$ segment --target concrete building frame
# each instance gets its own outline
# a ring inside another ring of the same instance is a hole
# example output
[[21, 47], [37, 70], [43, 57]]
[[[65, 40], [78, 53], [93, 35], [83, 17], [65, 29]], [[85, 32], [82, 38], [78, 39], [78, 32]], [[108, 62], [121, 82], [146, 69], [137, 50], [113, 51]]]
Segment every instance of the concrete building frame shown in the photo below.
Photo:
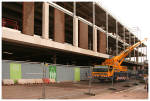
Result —
[[[14, 42], [14, 41], [28, 44], [32, 44], [35, 46], [44, 46], [44, 47], [56, 49], [64, 51], [77, 53], [95, 57], [100, 58], [108, 58], [112, 57], [111, 54], [108, 54], [109, 50], [109, 40], [108, 38], [110, 37], [116, 40], [116, 45], [115, 43], [116, 51], [116, 55], [120, 54], [118, 49], [119, 47], [119, 42], [123, 44], [123, 48], [125, 51], [126, 46], [130, 46], [131, 45], [132, 37], [133, 36], [133, 41], [134, 45], [135, 43], [140, 40], [133, 34], [132, 34], [130, 30], [115, 18], [107, 11], [98, 4], [95, 2], [91, 2], [92, 4], [93, 18], [93, 22], [88, 21], [83, 18], [79, 16], [77, 16], [76, 11], [77, 6], [76, 2], [73, 2], [73, 12], [70, 11], [64, 8], [53, 2], [43, 2], [42, 11], [42, 38], [36, 37], [35, 35], [31, 36], [25, 35], [16, 30], [10, 29], [3, 27], [2, 30], [3, 34], [2, 36], [3, 40]], [[51, 41], [49, 38], [49, 6], [51, 6], [59, 10], [65, 14], [67, 14], [73, 17], [73, 45], [64, 44], [57, 42]], [[91, 27], [92, 27], [93, 31], [93, 48], [92, 50], [84, 49], [81, 47], [79, 47], [79, 40], [80, 42], [79, 35], [79, 26], [78, 26], [80, 22], [82, 22], [86, 24]], [[104, 10], [106, 16], [105, 21], [106, 19], [105, 25], [106, 23], [106, 30], [95, 24], [95, 7], [96, 5], [102, 9], [103, 10]], [[99, 31], [103, 33], [104, 34], [103, 37], [107, 36], [106, 37], [106, 53], [104, 49], [103, 51], [105, 52], [98, 52], [97, 45], [97, 31]], [[108, 14], [109, 15], [115, 20], [115, 33], [117, 37], [114, 36], [109, 33], [109, 18]], [[134, 57], [134, 61], [134, 63], [136, 66], [138, 62], [135, 62], [136, 61], [138, 61], [137, 59], [135, 60], [135, 56], [136, 58], [137, 56], [138, 58], [140, 53], [141, 57], [144, 56], [143, 48], [141, 52], [139, 52], [138, 50], [134, 49], [133, 54], [131, 53], [130, 52], [129, 57], [130, 61], [127, 62], [129, 62], [131, 61], [131, 57]], [[123, 40], [119, 39], [119, 32], [118, 23], [120, 23], [123, 28]], [[125, 41], [127, 37], [128, 37], [129, 41], [127, 42], [125, 42]], [[129, 37], [126, 34], [126, 30], [128, 31], [129, 35]], [[140, 46], [142, 47], [146, 46], [147, 49], [147, 46], [143, 44]], [[141, 61], [144, 61], [144, 58], [141, 58]], [[13, 33], [14, 35], [10, 35], [9, 33]], [[147, 51], [146, 53], [146, 60], [147, 58]], [[143, 51], [143, 55], [142, 53]]]

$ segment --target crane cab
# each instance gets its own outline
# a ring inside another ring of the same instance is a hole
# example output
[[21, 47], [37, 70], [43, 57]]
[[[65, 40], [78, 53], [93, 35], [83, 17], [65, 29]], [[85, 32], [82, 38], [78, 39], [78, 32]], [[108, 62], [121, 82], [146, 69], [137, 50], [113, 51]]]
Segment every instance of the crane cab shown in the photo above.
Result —
[[113, 78], [115, 80], [126, 80], [127, 78], [126, 79], [127, 75], [127, 67], [125, 66], [120, 66], [120, 68], [116, 68], [112, 66], [107, 66], [99, 65], [95, 65], [92, 72], [92, 75], [94, 79], [99, 79], [101, 81], [107, 80], [111, 80]]
[[113, 69], [108, 67], [110, 66], [97, 65], [95, 66], [94, 67], [92, 73], [93, 78], [97, 79], [102, 80], [110, 79], [112, 70]]

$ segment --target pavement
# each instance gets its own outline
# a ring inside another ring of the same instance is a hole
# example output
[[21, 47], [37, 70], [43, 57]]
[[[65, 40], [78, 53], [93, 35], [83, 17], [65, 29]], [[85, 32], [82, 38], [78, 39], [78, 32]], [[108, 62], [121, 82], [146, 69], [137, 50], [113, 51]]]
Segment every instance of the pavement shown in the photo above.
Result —
[[[46, 86], [40, 85], [15, 85], [7, 86], [3, 85], [2, 88], [2, 99], [39, 99], [43, 98], [43, 95], [45, 94], [45, 99], [148, 99], [148, 94], [146, 90], [145, 88], [144, 90], [144, 84], [140, 83], [137, 83], [140, 85], [133, 85], [134, 81], [126, 82], [127, 81], [121, 82], [115, 82], [114, 84], [114, 88], [115, 86], [116, 90], [109, 90], [110, 87], [112, 87], [111, 82], [106, 82], [102, 83], [98, 82], [93, 82], [91, 88], [91, 92], [97, 95], [93, 96], [92, 96], [85, 94], [89, 92], [89, 82], [87, 81], [81, 81], [77, 83], [71, 83], [71, 82], [51, 84], [45, 85]], [[130, 85], [130, 87], [123, 87], [128, 84]], [[46, 92], [44, 93], [42, 92]]]
[[95, 96], [90, 96], [83, 99], [148, 99], [148, 94], [146, 90], [145, 88], [144, 90], [144, 85], [140, 85], [124, 90], [111, 93], [107, 93], [99, 94]]

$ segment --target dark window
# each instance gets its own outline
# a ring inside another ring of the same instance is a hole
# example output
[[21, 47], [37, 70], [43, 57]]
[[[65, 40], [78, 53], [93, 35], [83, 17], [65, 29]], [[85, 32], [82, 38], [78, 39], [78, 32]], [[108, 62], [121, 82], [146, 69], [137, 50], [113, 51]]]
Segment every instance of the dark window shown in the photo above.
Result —
[[72, 12], [73, 12], [73, 2], [57, 2], [55, 3], [62, 7]]
[[73, 44], [73, 17], [69, 15], [65, 14], [65, 42], [68, 43]]
[[50, 6], [49, 7], [49, 37], [50, 39], [54, 39], [54, 8]]
[[2, 26], [5, 27], [6, 27], [22, 31], [22, 11], [23, 5], [22, 7], [22, 2], [2, 2], [2, 19], [3, 17], [2, 22]]
[[93, 27], [92, 27], [88, 25], [88, 49], [92, 50], [93, 48]]
[[91, 2], [77, 2], [76, 5], [76, 12], [77, 16], [79, 16], [85, 19], [90, 22], [93, 22], [93, 3]]
[[112, 71], [113, 69], [112, 65], [111, 67], [110, 65], [109, 71]]
[[40, 2], [35, 2], [34, 5], [34, 34], [41, 36], [42, 36], [42, 4], [44, 3]]
[[94, 67], [93, 72], [108, 72], [108, 68], [95, 68]]

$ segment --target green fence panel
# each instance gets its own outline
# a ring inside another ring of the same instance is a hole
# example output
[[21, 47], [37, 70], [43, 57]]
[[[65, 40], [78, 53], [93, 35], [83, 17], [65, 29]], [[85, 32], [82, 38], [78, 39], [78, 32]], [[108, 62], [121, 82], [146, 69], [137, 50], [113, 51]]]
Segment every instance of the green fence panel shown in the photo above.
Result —
[[10, 63], [10, 79], [13, 79], [16, 83], [17, 80], [22, 78], [21, 65], [22, 64], [14, 63]]
[[49, 66], [49, 77], [50, 79], [54, 79], [56, 82], [56, 66]]
[[80, 81], [80, 68], [74, 68], [74, 80], [76, 81]]

